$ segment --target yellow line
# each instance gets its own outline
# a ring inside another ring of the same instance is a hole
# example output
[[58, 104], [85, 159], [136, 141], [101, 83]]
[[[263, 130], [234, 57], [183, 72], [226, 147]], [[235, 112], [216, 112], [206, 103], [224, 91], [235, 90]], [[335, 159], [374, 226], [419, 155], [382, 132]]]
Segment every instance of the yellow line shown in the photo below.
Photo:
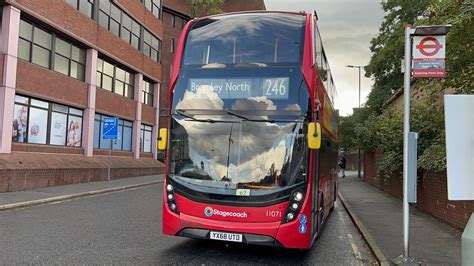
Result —
[[354, 255], [358, 260], [362, 260], [361, 253], [360, 253], [358, 248], [357, 245], [356, 245], [352, 235], [350, 234], [348, 234], [348, 236], [352, 249]]

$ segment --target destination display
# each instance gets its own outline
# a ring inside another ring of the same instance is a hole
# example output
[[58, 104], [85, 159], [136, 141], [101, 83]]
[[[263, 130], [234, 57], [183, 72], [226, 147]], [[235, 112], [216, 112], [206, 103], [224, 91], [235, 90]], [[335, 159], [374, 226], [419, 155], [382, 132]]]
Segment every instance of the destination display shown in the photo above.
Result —
[[253, 97], [265, 97], [269, 99], [288, 99], [289, 95], [289, 77], [279, 77], [277, 78], [242, 78], [234, 79], [236, 78], [228, 79], [190, 79], [188, 88], [187, 90], [202, 96], [203, 97], [207, 97], [202, 92], [216, 93], [222, 99], [243, 99]]

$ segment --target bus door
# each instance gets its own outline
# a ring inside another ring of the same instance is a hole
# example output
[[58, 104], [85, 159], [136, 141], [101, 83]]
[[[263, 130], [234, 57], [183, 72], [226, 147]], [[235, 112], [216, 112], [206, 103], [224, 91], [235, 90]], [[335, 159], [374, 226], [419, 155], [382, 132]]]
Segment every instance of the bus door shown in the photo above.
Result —
[[312, 166], [312, 185], [311, 183], [312, 189], [312, 206], [311, 210], [312, 220], [312, 236], [314, 236], [318, 231], [318, 226], [319, 192], [319, 174], [318, 176], [319, 168], [319, 150], [312, 150], [313, 154], [313, 157], [311, 162]]

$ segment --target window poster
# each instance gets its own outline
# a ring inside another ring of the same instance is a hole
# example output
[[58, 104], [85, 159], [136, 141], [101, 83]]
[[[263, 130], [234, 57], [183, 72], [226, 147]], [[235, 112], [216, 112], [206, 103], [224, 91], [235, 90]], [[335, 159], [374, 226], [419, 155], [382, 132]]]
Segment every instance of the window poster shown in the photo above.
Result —
[[81, 145], [82, 127], [82, 119], [81, 117], [71, 116], [70, 114], [69, 119], [67, 132], [67, 146], [78, 147], [82, 146]]
[[21, 143], [26, 142], [27, 129], [28, 115], [28, 108], [27, 106], [19, 105], [15, 104], [14, 109], [13, 128], [12, 137], [12, 141], [15, 142], [19, 142]]
[[30, 110], [30, 118], [28, 132], [28, 142], [38, 144], [46, 144], [47, 128], [48, 111], [31, 107]]
[[60, 113], [53, 112], [51, 116], [50, 135], [50, 144], [53, 145], [65, 145], [66, 141], [67, 116], [67, 115]]

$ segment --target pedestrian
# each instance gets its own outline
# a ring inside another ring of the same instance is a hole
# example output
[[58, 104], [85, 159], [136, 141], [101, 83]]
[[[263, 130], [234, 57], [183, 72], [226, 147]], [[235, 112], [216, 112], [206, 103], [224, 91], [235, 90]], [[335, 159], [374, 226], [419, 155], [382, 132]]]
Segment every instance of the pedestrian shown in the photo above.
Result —
[[345, 174], [346, 162], [345, 156], [343, 155], [340, 160], [338, 165], [339, 165], [341, 173], [343, 178], [345, 178]]

